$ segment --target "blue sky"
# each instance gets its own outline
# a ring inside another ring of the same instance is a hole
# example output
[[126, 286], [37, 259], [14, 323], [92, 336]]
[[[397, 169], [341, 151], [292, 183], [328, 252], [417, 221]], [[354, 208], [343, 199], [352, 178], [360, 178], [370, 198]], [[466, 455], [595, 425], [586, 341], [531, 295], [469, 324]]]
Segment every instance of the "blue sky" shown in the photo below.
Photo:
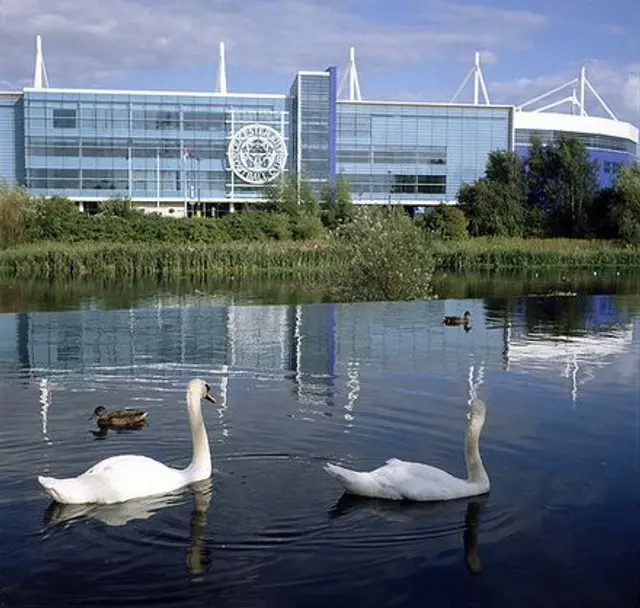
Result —
[[[450, 1], [444, 0], [89, 0], [0, 0], [0, 88], [23, 87], [32, 77], [36, 33], [42, 34], [50, 85], [113, 88], [210, 90], [214, 87], [219, 40], [227, 44], [227, 73], [230, 92], [287, 92], [296, 69], [346, 68], [350, 45], [355, 47], [363, 99], [450, 100], [470, 69], [475, 49], [482, 52], [484, 73], [492, 101], [519, 103], [577, 76], [581, 63], [585, 63], [590, 81], [620, 117], [638, 123], [639, 113], [640, 43], [636, 33], [640, 20], [639, 0], [542, 0], [526, 3], [521, 0]], [[471, 99], [469, 88], [463, 98]]]

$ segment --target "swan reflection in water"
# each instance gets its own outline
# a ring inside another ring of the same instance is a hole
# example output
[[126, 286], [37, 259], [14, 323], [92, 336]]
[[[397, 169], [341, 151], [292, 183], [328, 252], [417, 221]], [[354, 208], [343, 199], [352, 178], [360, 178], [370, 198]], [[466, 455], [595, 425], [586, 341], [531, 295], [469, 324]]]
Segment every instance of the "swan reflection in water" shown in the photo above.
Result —
[[[167, 494], [147, 497], [109, 505], [91, 504], [64, 504], [52, 501], [44, 512], [44, 523], [47, 527], [89, 519], [94, 519], [110, 526], [122, 526], [137, 520], [147, 520], [164, 508], [178, 504], [184, 493], [184, 489]], [[193, 505], [189, 526], [189, 544], [187, 550], [186, 564], [190, 575], [196, 579], [206, 572], [209, 562], [209, 552], [205, 545], [204, 536], [207, 515], [212, 496], [212, 482], [210, 478], [190, 485], [193, 498]]]
[[427, 517], [437, 512], [444, 512], [467, 501], [463, 539], [466, 564], [472, 574], [482, 574], [483, 567], [478, 551], [478, 529], [481, 511], [488, 498], [488, 494], [477, 496], [470, 499], [462, 499], [444, 502], [389, 501], [382, 499], [373, 499], [350, 494], [345, 492], [329, 511], [329, 518], [334, 519], [359, 512], [370, 512], [390, 522], [397, 523], [414, 521], [422, 517]]

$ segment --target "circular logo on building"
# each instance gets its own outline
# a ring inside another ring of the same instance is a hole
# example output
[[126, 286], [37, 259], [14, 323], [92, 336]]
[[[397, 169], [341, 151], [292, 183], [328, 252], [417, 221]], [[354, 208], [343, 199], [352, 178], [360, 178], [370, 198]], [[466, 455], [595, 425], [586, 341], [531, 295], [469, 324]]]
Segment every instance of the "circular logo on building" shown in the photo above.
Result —
[[280, 133], [270, 126], [261, 124], [250, 124], [239, 129], [232, 137], [228, 146], [227, 155], [231, 168], [236, 176], [248, 183], [256, 185], [262, 185], [270, 182], [277, 178], [285, 168], [287, 157], [287, 151], [284, 139]]

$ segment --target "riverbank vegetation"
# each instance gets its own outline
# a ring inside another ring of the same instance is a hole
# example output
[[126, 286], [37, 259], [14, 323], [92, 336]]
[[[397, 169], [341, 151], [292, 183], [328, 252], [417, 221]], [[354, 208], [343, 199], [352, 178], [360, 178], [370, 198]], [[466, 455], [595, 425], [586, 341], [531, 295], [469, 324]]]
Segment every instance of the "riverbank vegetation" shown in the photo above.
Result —
[[640, 165], [621, 168], [611, 189], [597, 190], [596, 166], [590, 162], [585, 148], [577, 139], [561, 138], [546, 146], [534, 141], [528, 158], [522, 159], [510, 152], [491, 152], [484, 177], [459, 189], [459, 206], [442, 205], [413, 219], [402, 206], [359, 207], [353, 204], [347, 180], [339, 175], [332, 193], [326, 186], [319, 197], [303, 176], [288, 175], [282, 182], [265, 188], [266, 202], [260, 209], [213, 218], [178, 218], [142, 213], [126, 198], [106, 200], [95, 215], [79, 213], [74, 202], [62, 197], [36, 198], [21, 189], [0, 187], [0, 275], [29, 278], [126, 277], [165, 280], [171, 277], [280, 277], [326, 284], [345, 299], [408, 299], [429, 297], [432, 293], [431, 277], [435, 271], [465, 271], [488, 269], [564, 268], [597, 270], [607, 268], [640, 267]]

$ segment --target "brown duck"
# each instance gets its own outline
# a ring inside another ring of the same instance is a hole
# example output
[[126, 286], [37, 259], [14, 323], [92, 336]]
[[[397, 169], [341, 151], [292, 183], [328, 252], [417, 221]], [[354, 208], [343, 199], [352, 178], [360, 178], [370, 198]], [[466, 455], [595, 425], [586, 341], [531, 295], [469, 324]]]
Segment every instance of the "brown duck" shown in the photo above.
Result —
[[449, 316], [445, 315], [443, 318], [443, 325], [460, 325], [469, 326], [471, 323], [471, 313], [468, 311], [466, 311], [463, 316]]
[[118, 410], [110, 412], [103, 406], [97, 406], [89, 419], [97, 418], [97, 424], [102, 429], [117, 429], [138, 428], [145, 425], [148, 413], [138, 409], [132, 409]]

